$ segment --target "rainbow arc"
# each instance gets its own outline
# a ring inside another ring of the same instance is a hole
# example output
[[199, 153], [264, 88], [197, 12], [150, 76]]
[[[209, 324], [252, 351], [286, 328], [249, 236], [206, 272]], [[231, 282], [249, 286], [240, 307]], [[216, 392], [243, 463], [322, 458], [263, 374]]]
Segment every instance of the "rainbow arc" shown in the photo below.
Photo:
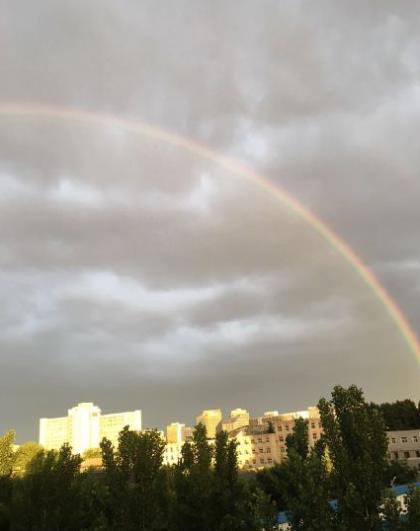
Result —
[[236, 159], [226, 156], [192, 139], [165, 130], [138, 120], [130, 120], [110, 114], [76, 109], [59, 106], [24, 104], [0, 104], [0, 117], [36, 117], [61, 121], [68, 121], [101, 126], [112, 126], [127, 132], [157, 139], [209, 160], [236, 175], [253, 182], [280, 201], [307, 223], [340, 255], [353, 267], [378, 298], [392, 319], [420, 364], [420, 346], [418, 338], [399, 307], [374, 274], [351, 248], [333, 229], [280, 186], [274, 184], [268, 179]]

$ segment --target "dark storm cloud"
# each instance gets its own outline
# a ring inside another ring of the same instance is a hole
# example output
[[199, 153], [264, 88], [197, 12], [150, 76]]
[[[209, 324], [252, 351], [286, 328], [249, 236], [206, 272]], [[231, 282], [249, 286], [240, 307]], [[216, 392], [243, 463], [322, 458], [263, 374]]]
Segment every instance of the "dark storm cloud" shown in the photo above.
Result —
[[[0, 117], [0, 350], [2, 358], [1, 388], [8, 400], [2, 400], [0, 430], [16, 425], [21, 438], [36, 435], [36, 418], [61, 414], [79, 400], [95, 400], [105, 411], [143, 407], [147, 424], [161, 424], [176, 419], [190, 422], [199, 408], [244, 406], [256, 413], [269, 409], [300, 409], [314, 402], [336, 382], [363, 384], [370, 398], [380, 400], [416, 395], [418, 366], [388, 314], [350, 265], [287, 207], [256, 186], [191, 153], [170, 146], [156, 138], [133, 135], [114, 127], [27, 117]], [[0, 6], [0, 103], [34, 103], [108, 112], [134, 120], [138, 118], [204, 142], [223, 153], [236, 156], [294, 195], [332, 226], [375, 272], [419, 332], [419, 234], [420, 218], [419, 147], [420, 8], [412, 1], [277, 2], [111, 1], [3, 1]]]

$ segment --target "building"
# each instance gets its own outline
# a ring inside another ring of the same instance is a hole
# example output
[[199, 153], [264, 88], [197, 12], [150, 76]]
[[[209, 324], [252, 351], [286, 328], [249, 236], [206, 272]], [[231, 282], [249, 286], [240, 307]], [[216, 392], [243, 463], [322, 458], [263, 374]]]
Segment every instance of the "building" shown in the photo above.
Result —
[[142, 418], [140, 409], [135, 411], [102, 415], [100, 408], [91, 403], [80, 403], [76, 406], [68, 410], [68, 414], [66, 417], [54, 418], [44, 418], [40, 419], [39, 430], [39, 442], [45, 449], [59, 449], [64, 443], [68, 443], [72, 448], [74, 453], [82, 453], [86, 450], [92, 448], [98, 448], [101, 441], [105, 436], [108, 439], [116, 446], [118, 443], [118, 436], [121, 430], [126, 426], [133, 430], [141, 431], [142, 427]]
[[173, 422], [166, 427], [166, 443], [180, 443], [185, 441], [185, 425], [177, 422]]
[[319, 411], [316, 407], [309, 407], [307, 410], [281, 414], [277, 411], [265, 412], [262, 417], [250, 418], [248, 426], [239, 427], [229, 433], [229, 438], [234, 438], [238, 441], [237, 451], [239, 468], [256, 469], [273, 466], [277, 462], [281, 462], [287, 455], [286, 435], [292, 434], [296, 419], [302, 418], [308, 422], [309, 445], [313, 446], [322, 434], [322, 428]]
[[407, 465], [420, 471], [420, 429], [415, 430], [387, 431], [388, 445], [388, 458], [392, 460], [406, 461]]
[[181, 459], [182, 455], [182, 448], [184, 443], [180, 442], [176, 442], [168, 443], [167, 441], [163, 454], [163, 465], [174, 465], [178, 463]]
[[222, 411], [219, 409], [215, 409], [211, 410], [204, 410], [200, 415], [196, 417], [196, 424], [202, 423], [206, 427], [207, 433], [207, 438], [213, 439], [216, 437], [216, 433], [221, 429], [222, 421]]
[[244, 409], [238, 408], [230, 411], [230, 418], [222, 420], [222, 430], [226, 431], [229, 433], [239, 428], [243, 428], [244, 427], [249, 426], [250, 419], [250, 415], [248, 411]]

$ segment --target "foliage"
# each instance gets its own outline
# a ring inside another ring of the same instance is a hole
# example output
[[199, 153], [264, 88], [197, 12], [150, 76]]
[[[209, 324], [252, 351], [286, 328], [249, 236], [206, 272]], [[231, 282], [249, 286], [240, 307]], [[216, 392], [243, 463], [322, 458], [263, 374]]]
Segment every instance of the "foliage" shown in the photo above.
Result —
[[413, 486], [411, 486], [408, 493], [406, 497], [407, 513], [405, 529], [407, 531], [419, 531], [420, 527], [420, 488], [416, 488]]
[[392, 491], [387, 494], [385, 498], [383, 507], [382, 511], [384, 524], [386, 531], [404, 531], [404, 525], [402, 521], [402, 513], [401, 506], [399, 502], [396, 498]]
[[36, 442], [32, 441], [28, 441], [19, 446], [19, 447], [15, 453], [14, 457], [13, 472], [19, 475], [23, 475], [33, 459], [37, 456], [38, 453], [42, 451], [42, 446]]
[[129, 530], [162, 530], [167, 529], [167, 512], [168, 496], [166, 492], [166, 483], [165, 472], [162, 467], [163, 453], [165, 444], [159, 433], [155, 430], [140, 433], [132, 431], [125, 427], [119, 437], [118, 452], [115, 452], [110, 442], [104, 439], [101, 444], [103, 462], [105, 471], [104, 480], [110, 494], [108, 519], [113, 527]]
[[387, 463], [384, 475], [384, 486], [388, 487], [395, 484], [396, 485], [412, 483], [417, 478], [417, 473], [415, 469], [408, 466], [406, 462], [393, 460]]
[[397, 401], [393, 403], [385, 403], [378, 405], [372, 404], [372, 406], [378, 409], [381, 413], [384, 419], [386, 428], [388, 430], [407, 430], [420, 429], [420, 402], [417, 406], [411, 399], [405, 399], [407, 400]]
[[9, 476], [12, 472], [14, 460], [14, 453], [13, 446], [15, 439], [15, 430], [8, 430], [0, 439], [0, 477]]
[[351, 386], [347, 389], [337, 385], [333, 390], [331, 400], [320, 399], [319, 406], [324, 433], [323, 438], [328, 449], [333, 468], [331, 473], [334, 489], [337, 497], [339, 522], [345, 529], [370, 530], [378, 529], [379, 524], [379, 508], [381, 503], [383, 482], [386, 466], [387, 441], [383, 419], [377, 409], [370, 406], [365, 402], [362, 391], [355, 386]]
[[89, 459], [98, 458], [102, 457], [102, 452], [101, 448], [90, 448], [86, 450], [85, 451], [82, 456], [84, 460], [85, 459]]

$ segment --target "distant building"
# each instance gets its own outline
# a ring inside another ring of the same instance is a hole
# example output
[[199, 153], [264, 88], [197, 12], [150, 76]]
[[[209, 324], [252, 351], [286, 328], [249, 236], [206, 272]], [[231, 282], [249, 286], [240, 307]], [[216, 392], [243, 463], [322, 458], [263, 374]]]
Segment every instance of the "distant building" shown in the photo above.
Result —
[[141, 431], [142, 427], [142, 419], [140, 410], [135, 411], [102, 415], [100, 408], [91, 403], [79, 403], [78, 405], [68, 410], [68, 414], [66, 417], [54, 418], [44, 418], [40, 419], [39, 430], [39, 442], [45, 449], [59, 449], [64, 443], [68, 443], [72, 448], [74, 453], [82, 453], [86, 450], [92, 448], [98, 448], [103, 437], [107, 438], [116, 446], [118, 443], [118, 436], [120, 431], [126, 426], [135, 431]]
[[202, 423], [206, 427], [207, 433], [207, 438], [213, 439], [216, 437], [216, 433], [221, 429], [222, 421], [222, 411], [219, 409], [215, 409], [211, 410], [204, 410], [200, 415], [196, 417], [196, 424]]
[[179, 422], [175, 422], [170, 424], [166, 428], [166, 439], [167, 443], [180, 443], [185, 441], [185, 424], [177, 423]]
[[249, 426], [250, 419], [250, 415], [248, 411], [244, 409], [238, 408], [231, 411], [229, 419], [224, 419], [222, 423], [222, 430], [227, 431], [228, 433], [239, 428], [243, 428], [244, 427]]
[[388, 458], [391, 460], [405, 461], [407, 465], [420, 471], [420, 429], [415, 430], [387, 431], [388, 445]]

